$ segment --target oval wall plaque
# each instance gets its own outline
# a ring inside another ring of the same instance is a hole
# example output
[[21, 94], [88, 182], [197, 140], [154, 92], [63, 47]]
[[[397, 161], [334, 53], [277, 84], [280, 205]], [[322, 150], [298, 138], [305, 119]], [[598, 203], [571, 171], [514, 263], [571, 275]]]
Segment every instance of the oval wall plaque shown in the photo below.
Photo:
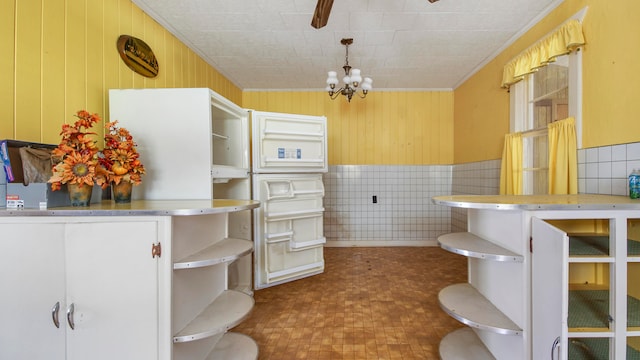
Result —
[[127, 66], [138, 74], [151, 78], [157, 76], [159, 69], [158, 62], [152, 50], [143, 40], [127, 35], [121, 35], [117, 41], [117, 47], [120, 57]]

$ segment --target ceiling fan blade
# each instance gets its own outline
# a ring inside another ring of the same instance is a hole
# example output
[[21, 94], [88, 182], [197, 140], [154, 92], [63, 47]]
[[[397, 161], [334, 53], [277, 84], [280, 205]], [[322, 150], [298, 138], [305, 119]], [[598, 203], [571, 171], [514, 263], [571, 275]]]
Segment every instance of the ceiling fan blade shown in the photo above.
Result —
[[311, 22], [311, 26], [317, 29], [323, 28], [327, 24], [333, 3], [333, 0], [318, 0], [314, 14]]

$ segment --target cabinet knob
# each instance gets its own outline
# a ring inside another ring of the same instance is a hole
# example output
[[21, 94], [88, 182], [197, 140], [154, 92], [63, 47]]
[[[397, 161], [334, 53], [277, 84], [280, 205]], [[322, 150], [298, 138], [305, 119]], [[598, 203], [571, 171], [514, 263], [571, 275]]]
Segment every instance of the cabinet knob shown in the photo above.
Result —
[[60, 302], [55, 302], [57, 303], [53, 306], [51, 311], [53, 324], [57, 327], [55, 328], [59, 328], [59, 316]]
[[67, 320], [69, 327], [73, 330], [75, 329], [74, 318], [74, 314], [75, 306], [73, 303], [69, 305], [66, 312]]

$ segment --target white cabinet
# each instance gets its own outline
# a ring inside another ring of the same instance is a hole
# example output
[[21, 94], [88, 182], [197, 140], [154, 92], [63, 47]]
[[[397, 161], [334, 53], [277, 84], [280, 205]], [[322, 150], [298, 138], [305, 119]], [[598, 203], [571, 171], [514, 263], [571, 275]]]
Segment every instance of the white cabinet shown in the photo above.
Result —
[[611, 212], [589, 213], [590, 218], [584, 218], [582, 214], [566, 214], [564, 219], [534, 218], [532, 228], [534, 251], [532, 258], [534, 287], [533, 306], [534, 313], [549, 312], [549, 316], [533, 322], [534, 337], [539, 345], [533, 351], [534, 357], [553, 350], [558, 359], [578, 359], [585, 358], [608, 359], [640, 359], [640, 296], [638, 280], [640, 241], [637, 231], [640, 215], [639, 211]]
[[484, 348], [483, 358], [508, 359], [640, 359], [640, 351], [640, 260], [640, 203], [625, 197], [600, 195], [510, 196], [458, 196], [434, 197], [435, 204], [468, 209], [468, 234], [445, 234], [439, 238], [442, 248], [469, 257], [469, 284], [457, 284], [442, 290], [441, 305], [445, 311], [471, 328], [454, 332], [443, 339], [440, 348], [442, 359], [476, 359], [467, 349]]
[[125, 206], [107, 202], [84, 208], [65, 208], [10, 210], [0, 210], [0, 287], [3, 295], [0, 300], [0, 359], [147, 359], [168, 360], [257, 359], [258, 349], [253, 340], [241, 334], [228, 333], [229, 329], [243, 321], [254, 305], [250, 284], [240, 281], [233, 265], [250, 257], [253, 251], [253, 241], [232, 237], [228, 217], [237, 212], [250, 212], [260, 204], [253, 201], [207, 200], [203, 201], [135, 201]]
[[[252, 263], [251, 255], [237, 261], [228, 268], [236, 280], [249, 288], [259, 289], [321, 273], [324, 269], [323, 248], [325, 241], [322, 226], [324, 211], [322, 200], [324, 193], [321, 174], [328, 169], [327, 146], [327, 122], [325, 116], [315, 116], [254, 111], [242, 108], [208, 88], [168, 88], [164, 89], [113, 89], [109, 91], [109, 118], [131, 131], [138, 144], [141, 159], [147, 170], [143, 184], [133, 190], [133, 198], [149, 200], [182, 199], [257, 199], [264, 205], [255, 211], [253, 220], [250, 213], [231, 213], [228, 220], [230, 236], [239, 239], [253, 240], [257, 251]], [[271, 186], [261, 180], [268, 177], [289, 184], [288, 194], [265, 194]], [[276, 211], [272, 217], [268, 210], [275, 207], [284, 207], [293, 204], [297, 211]], [[291, 187], [299, 185], [305, 187], [312, 182], [315, 189], [300, 191]], [[307, 209], [299, 207], [308, 204]]]
[[109, 91], [109, 113], [110, 121], [118, 120], [120, 125], [128, 129], [136, 140], [141, 159], [147, 171], [144, 182], [132, 193], [135, 199], [155, 200], [176, 199], [211, 199], [215, 198], [250, 199], [249, 170], [249, 113], [213, 91], [205, 88], [166, 89], [113, 89]]
[[[0, 228], [3, 235], [0, 241], [0, 268], [3, 297], [0, 309], [0, 359], [108, 359], [119, 358], [158, 359], [157, 290], [157, 259], [152, 258], [150, 250], [156, 238], [156, 224], [152, 221], [142, 223], [116, 218], [97, 218], [88, 223], [71, 222], [67, 219], [13, 218], [0, 218]], [[121, 336], [123, 327], [130, 336]]]
[[[221, 199], [251, 199], [250, 154], [249, 112], [208, 88], [160, 88], [156, 89], [113, 89], [109, 91], [110, 121], [118, 120], [120, 125], [128, 129], [133, 135], [138, 145], [141, 160], [146, 167], [146, 174], [141, 185], [135, 188], [132, 195], [134, 199], [154, 200]], [[236, 212], [229, 214], [227, 230], [233, 238], [252, 240], [251, 212]], [[253, 280], [251, 255], [232, 264], [229, 270], [236, 281], [251, 289]]]

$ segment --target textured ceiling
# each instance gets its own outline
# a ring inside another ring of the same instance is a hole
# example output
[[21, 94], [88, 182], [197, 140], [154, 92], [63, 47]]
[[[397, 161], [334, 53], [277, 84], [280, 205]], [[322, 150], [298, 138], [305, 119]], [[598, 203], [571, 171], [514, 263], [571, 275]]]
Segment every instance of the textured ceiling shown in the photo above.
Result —
[[324, 89], [327, 71], [334, 70], [342, 77], [345, 58], [345, 47], [339, 43], [342, 38], [353, 38], [353, 44], [349, 48], [349, 62], [352, 67], [361, 69], [362, 75], [373, 78], [373, 89], [454, 89], [536, 22], [559, 4], [563, 0], [443, 0], [433, 3], [423, 0], [335, 0], [327, 26], [316, 30], [310, 24], [317, 0], [132, 0], [138, 6], [172, 33], [240, 88], [244, 90], [269, 89], [296, 89], [317, 90]]

